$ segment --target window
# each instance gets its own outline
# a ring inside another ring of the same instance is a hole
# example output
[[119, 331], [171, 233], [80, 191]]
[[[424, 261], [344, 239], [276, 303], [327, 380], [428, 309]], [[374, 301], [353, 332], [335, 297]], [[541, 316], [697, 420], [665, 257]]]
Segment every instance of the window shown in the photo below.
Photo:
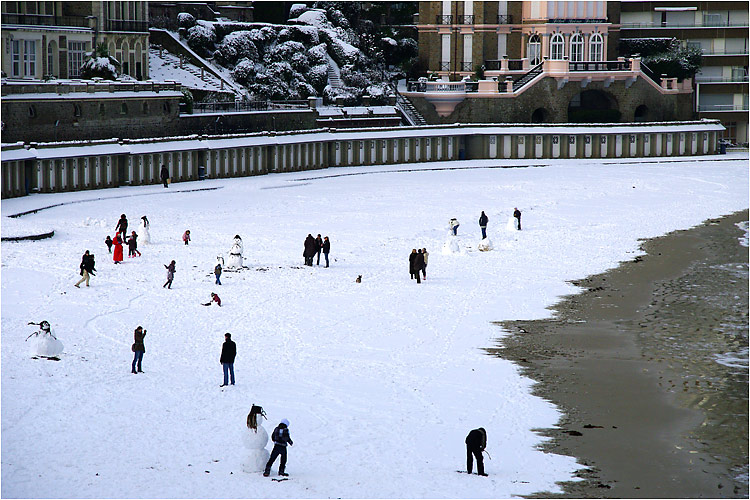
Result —
[[592, 61], [603, 61], [603, 39], [600, 33], [596, 33], [591, 36], [590, 40], [589, 55], [590, 55], [589, 59]]
[[55, 57], [54, 43], [50, 43], [48, 47], [47, 56], [47, 75], [55, 75], [54, 67]]
[[732, 67], [732, 81], [737, 82], [748, 81], [747, 67]]
[[21, 71], [20, 48], [20, 40], [11, 40], [11, 76], [21, 76]]
[[722, 21], [721, 14], [715, 13], [709, 13], [703, 12], [703, 26], [720, 26], [723, 24]]
[[85, 42], [71, 41], [68, 46], [69, 70], [69, 77], [76, 77], [80, 76], [80, 69], [83, 64], [85, 52]]
[[561, 34], [557, 33], [552, 36], [550, 44], [550, 59], [555, 60], [559, 60], [563, 59], [564, 55], [564, 40]]
[[128, 111], [127, 104], [123, 102], [121, 105], [120, 114], [128, 114]]
[[538, 65], [541, 61], [541, 42], [539, 37], [536, 33], [530, 36], [528, 44], [528, 57], [532, 66]]
[[571, 37], [570, 46], [570, 60], [575, 62], [576, 61], [583, 61], [583, 38], [580, 33], [576, 33]]
[[76, 103], [74, 103], [73, 106], [74, 110], [73, 113], [74, 117], [80, 117], [82, 114], [82, 112], [80, 104]]
[[99, 113], [100, 115], [104, 115], [106, 111], [104, 103], [100, 103], [99, 106]]
[[36, 40], [25, 40], [24, 43], [23, 64], [23, 68], [24, 76], [30, 77], [34, 77], [36, 73]]

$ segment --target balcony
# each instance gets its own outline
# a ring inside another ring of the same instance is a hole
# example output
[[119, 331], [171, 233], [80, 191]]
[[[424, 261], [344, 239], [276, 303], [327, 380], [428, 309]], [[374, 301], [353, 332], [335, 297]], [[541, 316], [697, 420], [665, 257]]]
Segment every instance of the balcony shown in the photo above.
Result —
[[720, 105], [698, 105], [698, 112], [734, 112], [743, 111], [745, 112], [749, 110], [748, 104], [740, 105], [729, 104], [727, 105]]
[[746, 75], [739, 77], [718, 77], [704, 76], [696, 75], [695, 82], [700, 84], [713, 83], [748, 83], [748, 76]]
[[677, 23], [673, 22], [669, 23], [621, 23], [621, 29], [650, 29], [673, 28], [711, 28], [734, 27], [748, 27], [750, 24], [747, 20], [729, 21], [709, 21]]
[[0, 18], [2, 25], [21, 25], [67, 27], [87, 28], [91, 28], [90, 20], [85, 17], [69, 16], [36, 15], [32, 14], [21, 14], [3, 13]]
[[455, 24], [464, 25], [473, 25], [475, 16], [471, 15], [462, 15], [458, 16], [448, 15], [436, 15], [436, 24], [441, 25], [451, 25]]
[[136, 32], [147, 33], [148, 31], [148, 21], [123, 20], [107, 19], [104, 23], [104, 31]]
[[599, 18], [555, 18], [551, 19], [547, 19], [546, 23], [551, 24], [603, 24], [608, 22], [607, 19]]
[[594, 62], [588, 61], [586, 62], [569, 62], [569, 71], [575, 72], [608, 71], [631, 71], [631, 61], [608, 61]]
[[497, 18], [497, 24], [511, 24], [513, 23], [511, 15], [498, 15]]

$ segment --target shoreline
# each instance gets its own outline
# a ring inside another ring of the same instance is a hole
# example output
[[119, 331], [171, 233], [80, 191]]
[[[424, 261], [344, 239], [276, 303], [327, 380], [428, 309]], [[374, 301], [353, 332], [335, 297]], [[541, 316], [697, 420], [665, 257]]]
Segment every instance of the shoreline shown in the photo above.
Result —
[[[709, 359], [712, 348], [737, 345], [737, 338], [724, 340], [721, 329], [734, 304], [708, 303], [713, 296], [694, 289], [707, 281], [713, 294], [732, 293], [731, 300], [746, 304], [735, 320], [745, 332], [738, 344], [747, 347], [748, 249], [739, 244], [740, 231], [735, 224], [749, 219], [747, 209], [719, 219], [711, 219], [692, 229], [676, 231], [642, 243], [646, 255], [620, 264], [618, 268], [571, 283], [586, 289], [580, 294], [564, 297], [551, 308], [554, 317], [545, 320], [498, 322], [510, 334], [498, 340], [498, 347], [485, 349], [488, 353], [513, 361], [524, 375], [536, 381], [533, 393], [556, 404], [563, 414], [556, 428], [536, 430], [550, 439], [541, 448], [549, 452], [576, 457], [582, 468], [577, 474], [583, 480], [560, 483], [565, 493], [537, 492], [532, 498], [747, 498], [747, 368], [732, 371]], [[728, 287], [720, 266], [741, 268]]]

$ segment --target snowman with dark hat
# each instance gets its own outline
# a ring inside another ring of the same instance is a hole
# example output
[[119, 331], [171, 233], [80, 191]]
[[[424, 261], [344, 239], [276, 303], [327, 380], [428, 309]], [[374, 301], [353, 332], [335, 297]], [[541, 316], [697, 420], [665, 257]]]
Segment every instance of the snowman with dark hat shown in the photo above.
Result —
[[39, 330], [31, 334], [27, 337], [26, 341], [30, 341], [30, 353], [34, 359], [39, 358], [43, 358], [53, 360], [59, 360], [59, 355], [63, 352], [64, 346], [51, 332], [50, 323], [44, 320], [39, 323], [29, 322], [30, 325], [39, 325]]
[[243, 251], [243, 245], [241, 237], [239, 235], [235, 235], [233, 243], [229, 252], [229, 256], [226, 262], [226, 267], [229, 268], [241, 269], [243, 266], [243, 261], [244, 259], [242, 255]]
[[262, 425], [262, 419], [267, 417], [262, 407], [253, 404], [247, 418], [247, 430], [243, 434], [243, 442], [248, 451], [248, 456], [242, 465], [244, 471], [250, 473], [263, 471], [266, 464], [270, 457], [270, 453], [265, 448], [269, 439], [269, 435]]

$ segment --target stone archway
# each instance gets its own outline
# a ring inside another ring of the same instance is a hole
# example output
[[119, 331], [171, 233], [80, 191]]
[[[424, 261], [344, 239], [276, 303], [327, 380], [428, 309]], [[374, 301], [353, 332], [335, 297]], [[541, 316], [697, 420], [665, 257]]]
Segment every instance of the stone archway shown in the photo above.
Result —
[[541, 107], [534, 110], [531, 116], [531, 123], [545, 123], [549, 121], [550, 114], [548, 110], [542, 107]]
[[651, 121], [649, 118], [651, 114], [647, 106], [642, 104], [635, 109], [633, 122], [644, 122]]
[[606, 92], [598, 90], [586, 90], [573, 96], [568, 105], [568, 123], [615, 123], [620, 121], [621, 115], [617, 101], [612, 95]]

